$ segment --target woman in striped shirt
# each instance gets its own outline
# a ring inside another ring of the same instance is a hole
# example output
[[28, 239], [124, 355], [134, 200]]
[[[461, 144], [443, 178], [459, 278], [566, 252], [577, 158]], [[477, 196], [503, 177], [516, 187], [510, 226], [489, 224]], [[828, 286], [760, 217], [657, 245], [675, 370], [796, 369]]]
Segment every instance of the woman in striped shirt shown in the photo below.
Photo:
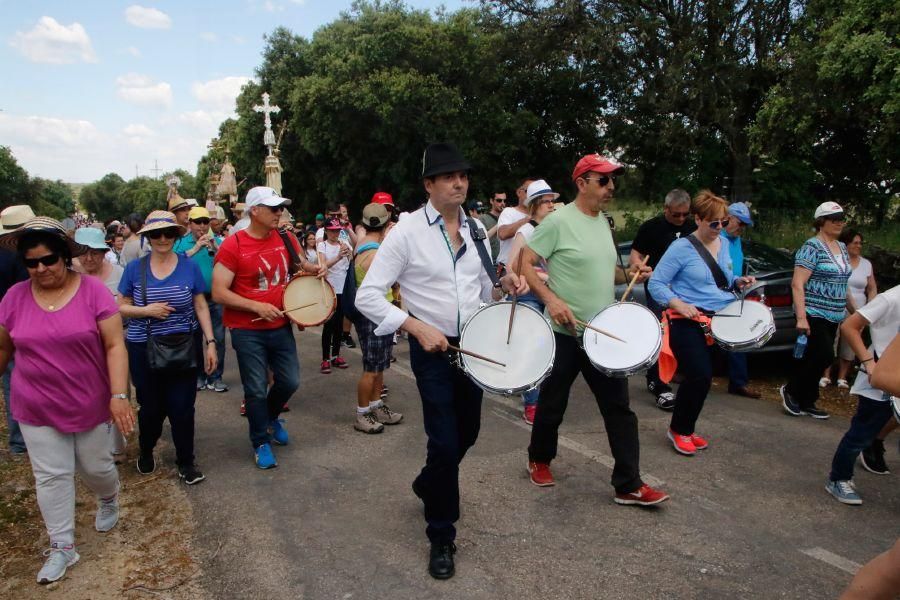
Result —
[[844, 211], [836, 202], [825, 202], [817, 208], [814, 215], [816, 235], [805, 242], [795, 255], [795, 267], [792, 282], [792, 292], [798, 333], [808, 335], [807, 346], [803, 355], [796, 362], [791, 380], [780, 389], [784, 410], [791, 416], [807, 415], [819, 419], [827, 419], [830, 414], [816, 407], [819, 391], [818, 383], [823, 370], [834, 361], [834, 341], [837, 329], [843, 319], [848, 305], [847, 284], [852, 268], [845, 244], [838, 240], [844, 226]]
[[[205, 478], [194, 463], [193, 444], [197, 370], [167, 371], [163, 377], [149, 369], [147, 348], [148, 334], [154, 337], [174, 334], [193, 333], [195, 348], [204, 348], [202, 354], [206, 374], [211, 374], [216, 367], [217, 354], [208, 305], [204, 295], [205, 285], [201, 270], [195, 261], [172, 251], [175, 241], [186, 233], [186, 228], [178, 224], [174, 215], [166, 211], [154, 211], [148, 217], [145, 225], [138, 233], [148, 239], [151, 250], [150, 255], [127, 265], [119, 286], [121, 315], [130, 318], [126, 335], [131, 375], [137, 392], [140, 448], [137, 469], [142, 475], [152, 473], [156, 467], [152, 450], [161, 435], [164, 419], [169, 418], [175, 448], [179, 477], [187, 484], [198, 483]], [[198, 322], [203, 335], [201, 340], [198, 330]]]

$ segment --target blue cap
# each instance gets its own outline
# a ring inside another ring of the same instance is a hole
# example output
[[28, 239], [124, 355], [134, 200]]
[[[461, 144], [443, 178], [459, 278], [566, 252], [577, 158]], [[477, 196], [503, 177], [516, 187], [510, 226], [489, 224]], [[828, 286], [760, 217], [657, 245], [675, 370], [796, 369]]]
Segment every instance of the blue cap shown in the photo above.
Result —
[[75, 242], [96, 250], [109, 250], [109, 248], [105, 241], [104, 232], [93, 227], [83, 227], [75, 230]]
[[743, 223], [751, 227], [754, 225], [749, 208], [745, 203], [741, 202], [731, 204], [728, 208], [728, 214], [738, 218]]

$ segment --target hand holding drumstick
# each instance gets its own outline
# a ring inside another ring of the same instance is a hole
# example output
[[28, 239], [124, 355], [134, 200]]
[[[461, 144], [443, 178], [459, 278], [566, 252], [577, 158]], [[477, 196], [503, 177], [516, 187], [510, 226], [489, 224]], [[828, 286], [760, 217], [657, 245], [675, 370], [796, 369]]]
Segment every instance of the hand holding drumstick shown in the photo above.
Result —
[[622, 296], [619, 302], [625, 302], [639, 278], [643, 276], [642, 281], [648, 279], [653, 270], [646, 266], [650, 256], [649, 254], [644, 256], [644, 257], [640, 264], [636, 266], [633, 276], [628, 286]]

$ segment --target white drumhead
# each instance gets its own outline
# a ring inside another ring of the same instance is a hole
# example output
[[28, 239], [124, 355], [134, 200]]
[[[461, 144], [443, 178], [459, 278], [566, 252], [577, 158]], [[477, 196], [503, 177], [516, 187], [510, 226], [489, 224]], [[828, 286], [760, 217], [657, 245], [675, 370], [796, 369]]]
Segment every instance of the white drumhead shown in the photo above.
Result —
[[528, 306], [518, 303], [509, 345], [507, 339], [511, 302], [499, 302], [481, 308], [464, 325], [460, 340], [460, 347], [506, 364], [505, 368], [470, 356], [460, 355], [461, 361], [469, 376], [483, 388], [498, 392], [524, 390], [528, 389], [544, 377], [552, 365], [555, 352], [555, 341], [549, 324], [539, 312]]
[[716, 314], [725, 315], [741, 315], [736, 317], [714, 316], [711, 321], [711, 333], [717, 341], [727, 344], [740, 344], [752, 342], [763, 338], [774, 324], [774, 319], [770, 309], [762, 303], [755, 301], [745, 301], [742, 309], [740, 300], [731, 303]]
[[314, 326], [323, 323], [329, 319], [334, 312], [336, 304], [336, 300], [333, 288], [326, 280], [310, 276], [303, 276], [292, 279], [284, 290], [283, 303], [286, 316], [294, 322], [304, 326]]
[[583, 346], [591, 362], [606, 369], [616, 371], [627, 371], [635, 366], [642, 365], [658, 352], [661, 344], [661, 335], [660, 322], [650, 310], [639, 304], [627, 302], [611, 305], [605, 308], [588, 323], [627, 341], [624, 343], [585, 328], [583, 339]]

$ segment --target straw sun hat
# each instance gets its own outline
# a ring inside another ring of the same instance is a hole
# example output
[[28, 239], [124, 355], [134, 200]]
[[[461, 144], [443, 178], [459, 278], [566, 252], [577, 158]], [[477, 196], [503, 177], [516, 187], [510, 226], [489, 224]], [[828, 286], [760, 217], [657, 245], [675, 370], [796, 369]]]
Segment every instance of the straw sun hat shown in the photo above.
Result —
[[148, 215], [144, 225], [137, 233], [143, 236], [150, 231], [176, 228], [179, 232], [179, 236], [183, 236], [188, 229], [178, 223], [175, 216], [172, 212], [160, 210], [155, 210]]
[[16, 251], [20, 239], [26, 234], [32, 232], [42, 232], [57, 236], [68, 244], [71, 253], [73, 257], [82, 255], [88, 250], [87, 246], [78, 243], [73, 239], [68, 237], [66, 230], [60, 222], [54, 219], [47, 217], [39, 216], [25, 222], [21, 227], [0, 237], [0, 248]]

